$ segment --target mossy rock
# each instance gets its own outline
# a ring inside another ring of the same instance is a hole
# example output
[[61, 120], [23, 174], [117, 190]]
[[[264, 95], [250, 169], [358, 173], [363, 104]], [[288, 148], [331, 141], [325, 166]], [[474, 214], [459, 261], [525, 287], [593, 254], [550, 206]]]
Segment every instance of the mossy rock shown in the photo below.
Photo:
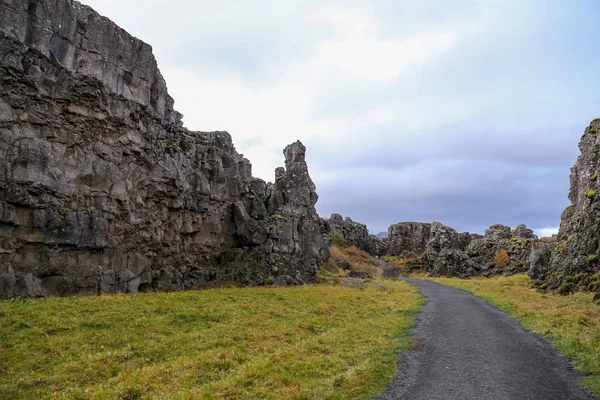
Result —
[[596, 190], [592, 189], [588, 189], [585, 194], [587, 198], [593, 201], [596, 198], [597, 194]]
[[264, 281], [264, 285], [271, 286], [275, 283], [275, 281], [274, 277], [269, 275], [270, 276], [265, 277]]
[[561, 295], [565, 296], [575, 292], [577, 290], [577, 286], [573, 283], [563, 283], [558, 289], [558, 293]]

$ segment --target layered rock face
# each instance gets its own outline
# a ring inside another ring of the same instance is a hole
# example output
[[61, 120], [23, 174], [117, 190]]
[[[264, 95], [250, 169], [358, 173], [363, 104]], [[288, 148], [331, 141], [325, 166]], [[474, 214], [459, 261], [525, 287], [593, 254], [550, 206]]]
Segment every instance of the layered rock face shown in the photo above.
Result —
[[388, 252], [388, 242], [387, 238], [380, 238], [374, 235], [369, 234], [367, 226], [361, 223], [353, 221], [350, 217], [344, 218], [342, 215], [333, 213], [328, 219], [321, 219], [321, 230], [324, 235], [324, 240], [328, 241], [333, 233], [340, 233], [344, 238], [347, 244], [356, 247], [373, 255], [382, 256]]
[[[564, 292], [575, 290], [580, 280], [586, 281], [585, 290], [599, 291], [600, 277], [600, 266], [599, 262], [600, 248], [599, 242], [600, 236], [600, 185], [600, 140], [598, 136], [600, 132], [600, 119], [595, 119], [586, 129], [579, 144], [581, 154], [571, 170], [569, 198], [571, 205], [563, 212], [558, 237], [558, 242], [554, 248], [548, 246], [532, 260], [530, 275], [545, 287], [552, 289], [562, 288]], [[593, 278], [588, 284], [585, 277], [596, 275], [595, 285]], [[550, 261], [544, 266], [545, 259]]]
[[71, 0], [0, 2], [0, 297], [87, 294], [185, 289], [227, 284], [298, 283], [314, 281], [322, 243], [315, 206], [317, 196], [304, 159], [306, 149], [298, 142], [285, 148], [285, 168], [278, 168], [273, 185], [252, 177], [250, 162], [236, 151], [227, 132], [190, 132], [183, 128], [149, 45], [137, 40], [88, 7]]

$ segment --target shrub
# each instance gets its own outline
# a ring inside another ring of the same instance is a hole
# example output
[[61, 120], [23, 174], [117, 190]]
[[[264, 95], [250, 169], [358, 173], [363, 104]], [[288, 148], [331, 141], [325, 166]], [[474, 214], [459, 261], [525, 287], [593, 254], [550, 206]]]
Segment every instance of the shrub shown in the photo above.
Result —
[[506, 268], [509, 264], [510, 260], [510, 258], [506, 250], [502, 249], [496, 253], [494, 260], [494, 263], [498, 268], [502, 269]]
[[347, 247], [347, 244], [345, 239], [342, 234], [338, 232], [334, 232], [331, 236], [331, 241], [333, 244], [333, 245], [341, 247]]
[[398, 264], [394, 263], [388, 263], [384, 265], [382, 269], [382, 273], [383, 277], [390, 279], [397, 279], [400, 275], [400, 267]]
[[588, 262], [593, 263], [597, 263], [598, 261], [598, 256], [594, 254], [590, 254], [592, 255], [588, 255], [587, 258]]
[[331, 246], [330, 249], [331, 258], [339, 268], [356, 272], [368, 272], [372, 277], [377, 277], [381, 275], [381, 270], [378, 261], [374, 260], [371, 255], [353, 246], [349, 247]]

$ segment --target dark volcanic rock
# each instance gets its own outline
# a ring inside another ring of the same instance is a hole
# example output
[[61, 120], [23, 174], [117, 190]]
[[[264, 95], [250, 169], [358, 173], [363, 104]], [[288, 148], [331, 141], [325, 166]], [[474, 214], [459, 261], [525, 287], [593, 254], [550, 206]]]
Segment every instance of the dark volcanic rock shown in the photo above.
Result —
[[388, 254], [402, 258], [411, 258], [420, 256], [424, 253], [431, 234], [432, 224], [428, 223], [408, 222], [403, 222], [391, 226], [388, 230], [389, 247]]
[[[537, 237], [533, 233], [533, 231], [524, 225], [520, 225], [515, 229], [502, 225], [492, 225], [486, 232], [485, 237], [472, 240], [467, 249], [468, 255], [475, 265], [476, 270], [480, 270], [483, 275], [491, 275], [503, 273], [520, 273], [528, 271], [530, 267], [529, 261], [532, 250], [537, 247], [540, 243]], [[509, 258], [509, 262], [507, 266], [499, 266], [495, 265], [494, 260], [497, 254], [502, 250], [507, 251]]]
[[550, 261], [547, 269], [540, 267], [539, 262], [532, 262], [530, 275], [540, 283], [551, 289], [560, 288], [563, 284], [567, 285], [571, 284], [574, 275], [593, 275], [600, 272], [599, 256], [600, 252], [600, 200], [598, 196], [600, 188], [600, 140], [597, 136], [600, 132], [600, 119], [595, 119], [586, 129], [579, 144], [581, 154], [571, 170], [569, 198], [571, 205], [563, 212], [558, 237], [558, 242], [552, 253]]
[[[458, 233], [453, 229], [435, 221], [431, 226], [425, 254], [422, 260], [423, 270], [435, 276], [450, 276], [467, 277], [475, 275], [483, 275], [487, 276], [496, 274], [526, 272], [530, 267], [530, 257], [532, 250], [541, 244], [533, 232], [524, 225], [520, 225], [514, 230], [507, 226], [495, 225], [486, 230], [486, 235], [483, 237], [466, 233]], [[495, 265], [495, 257], [502, 249], [508, 253], [508, 265]]]
[[181, 127], [181, 115], [176, 112], [149, 45], [137, 40], [88, 7], [71, 0], [22, 1], [0, 2], [0, 297], [87, 294], [186, 289], [227, 284], [298, 283], [314, 281], [321, 245], [318, 217], [314, 208], [317, 196], [304, 159], [305, 149], [299, 142], [284, 149], [286, 169], [278, 169], [274, 185], [252, 177], [250, 162], [237, 153], [227, 132], [190, 132]]
[[425, 254], [423, 258], [423, 269], [435, 276], [455, 276], [462, 277], [474, 275], [473, 263], [469, 259], [464, 249], [468, 244], [465, 239], [465, 235], [460, 234], [455, 230], [438, 222], [434, 222], [431, 226], [430, 238], [427, 244]]
[[498, 224], [492, 226], [485, 231], [485, 239], [491, 240], [495, 240], [510, 239], [512, 236], [510, 227]]
[[367, 226], [361, 223], [353, 221], [349, 216], [345, 218], [339, 214], [333, 213], [330, 218], [321, 220], [321, 230], [324, 234], [324, 238], [327, 242], [333, 233], [338, 232], [343, 236], [347, 244], [351, 246], [355, 246], [360, 249], [376, 256], [381, 256], [387, 253], [388, 249], [388, 242], [387, 238], [382, 238], [369, 234]]
[[541, 243], [532, 249], [529, 259], [529, 269], [528, 273], [531, 277], [535, 279], [542, 280], [546, 279], [551, 259], [552, 252], [556, 246], [552, 244]]

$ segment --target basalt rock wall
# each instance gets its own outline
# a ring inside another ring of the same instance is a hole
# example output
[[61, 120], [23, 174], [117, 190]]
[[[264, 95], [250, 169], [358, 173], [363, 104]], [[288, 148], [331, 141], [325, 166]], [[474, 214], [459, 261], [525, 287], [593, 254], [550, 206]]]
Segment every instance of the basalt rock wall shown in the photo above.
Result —
[[578, 290], [587, 290], [597, 292], [596, 298], [600, 300], [600, 178], [600, 119], [595, 119], [585, 130], [579, 143], [580, 155], [571, 170], [569, 198], [571, 204], [562, 214], [557, 244], [546, 246], [536, 254], [532, 254], [530, 276], [537, 281], [539, 285], [549, 289], [557, 289], [564, 294]]
[[252, 177], [250, 162], [237, 152], [227, 132], [191, 132], [183, 128], [149, 45], [139, 41], [90, 8], [69, 0], [24, 1], [0, 2], [0, 298], [188, 289], [232, 284], [299, 283], [314, 281], [322, 245], [318, 218], [314, 206], [318, 198], [305, 161], [305, 148], [299, 141], [284, 149], [285, 168], [278, 168], [273, 185]]

